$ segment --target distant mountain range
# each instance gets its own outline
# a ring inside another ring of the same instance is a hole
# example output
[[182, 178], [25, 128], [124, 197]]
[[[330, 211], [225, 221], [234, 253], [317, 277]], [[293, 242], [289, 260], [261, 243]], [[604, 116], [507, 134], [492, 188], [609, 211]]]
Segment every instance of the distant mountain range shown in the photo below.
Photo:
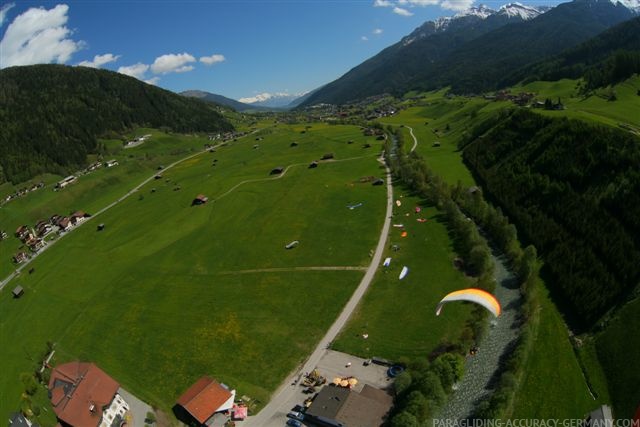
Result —
[[384, 93], [401, 95], [410, 90], [429, 90], [447, 86], [457, 93], [472, 93], [495, 89], [513, 82], [513, 75], [521, 68], [572, 47], [619, 23], [637, 16], [640, 11], [640, 0], [627, 0], [613, 2], [608, 0], [575, 0], [552, 8], [527, 6], [517, 3], [511, 3], [494, 10], [482, 5], [456, 15], [426, 22], [407, 36], [351, 70], [341, 77], [318, 90], [306, 99], [301, 106], [323, 103], [339, 104]]
[[245, 103], [220, 95], [198, 90], [189, 90], [178, 93], [181, 95], [186, 97], [195, 98], [229, 107], [239, 112], [250, 111], [263, 111], [270, 110], [267, 108], [263, 108], [259, 106]]
[[288, 109], [293, 102], [294, 104], [296, 100], [305, 95], [305, 93], [301, 94], [277, 93], [272, 94], [270, 93], [262, 93], [253, 97], [241, 98], [240, 101], [246, 104], [254, 106], [284, 109]]
[[258, 95], [253, 98], [243, 98], [244, 101], [250, 100], [254, 102], [249, 103], [236, 100], [221, 95], [199, 90], [187, 90], [179, 93], [187, 97], [196, 98], [232, 108], [238, 112], [253, 111], [275, 111], [286, 110], [294, 108], [304, 101], [316, 91], [314, 90], [301, 95], [278, 94], [272, 95], [267, 93]]

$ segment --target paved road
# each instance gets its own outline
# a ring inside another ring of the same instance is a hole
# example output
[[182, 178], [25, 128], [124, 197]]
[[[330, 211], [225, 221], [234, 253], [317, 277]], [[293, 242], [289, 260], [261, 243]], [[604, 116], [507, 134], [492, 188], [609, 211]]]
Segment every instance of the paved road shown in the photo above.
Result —
[[242, 427], [249, 426], [260, 427], [283, 426], [286, 420], [286, 414], [293, 406], [291, 402], [296, 403], [298, 388], [291, 385], [301, 373], [313, 371], [327, 351], [329, 346], [346, 323], [369, 286], [381, 261], [389, 232], [393, 207], [393, 190], [391, 182], [391, 172], [386, 166], [387, 196], [387, 206], [384, 224], [382, 228], [377, 246], [371, 262], [362, 280], [341, 313], [304, 364], [289, 375], [273, 395], [271, 400], [257, 415], [249, 417], [242, 423]]

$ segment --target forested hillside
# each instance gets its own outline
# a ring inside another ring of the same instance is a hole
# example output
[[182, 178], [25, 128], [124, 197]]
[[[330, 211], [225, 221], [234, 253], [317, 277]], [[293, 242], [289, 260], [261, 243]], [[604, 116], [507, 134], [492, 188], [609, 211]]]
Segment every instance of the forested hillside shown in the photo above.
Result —
[[640, 139], [628, 132], [599, 126], [576, 120], [548, 118], [525, 110], [517, 110], [491, 123], [495, 126], [483, 135], [486, 124], [475, 131], [464, 150], [464, 159], [491, 197], [495, 198], [517, 225], [523, 237], [537, 247], [545, 262], [544, 272], [551, 278], [548, 282], [572, 325], [578, 329], [592, 326], [608, 309], [625, 298], [640, 280]]
[[518, 71], [508, 78], [508, 82], [515, 83], [522, 80], [531, 81], [541, 80], [548, 81], [553, 81], [565, 78], [575, 79], [585, 77], [585, 89], [591, 89], [617, 83], [628, 78], [635, 73], [640, 73], [640, 17], [619, 24], [591, 39], [554, 57]]
[[4, 181], [20, 182], [40, 173], [47, 172], [65, 174], [85, 164], [87, 154], [97, 151], [97, 137], [111, 131], [119, 132], [135, 126], [162, 127], [178, 132], [229, 130], [233, 127], [209, 104], [202, 101], [186, 98], [121, 74], [105, 70], [82, 67], [71, 67], [60, 65], [36, 65], [0, 69], [0, 183]]

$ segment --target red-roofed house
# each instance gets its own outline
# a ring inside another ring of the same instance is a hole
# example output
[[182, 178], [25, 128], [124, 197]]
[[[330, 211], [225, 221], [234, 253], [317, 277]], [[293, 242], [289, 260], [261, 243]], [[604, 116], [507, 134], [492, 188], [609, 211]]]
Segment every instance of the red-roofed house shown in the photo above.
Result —
[[130, 407], [118, 393], [119, 384], [94, 364], [75, 361], [57, 366], [52, 371], [49, 383], [49, 395], [55, 413], [61, 425], [79, 427], [107, 427], [124, 423], [124, 416]]
[[178, 399], [177, 404], [202, 425], [210, 423], [208, 421], [218, 413], [232, 410], [235, 397], [235, 390], [230, 390], [225, 386], [210, 378], [205, 376], [203, 377], [194, 384]]

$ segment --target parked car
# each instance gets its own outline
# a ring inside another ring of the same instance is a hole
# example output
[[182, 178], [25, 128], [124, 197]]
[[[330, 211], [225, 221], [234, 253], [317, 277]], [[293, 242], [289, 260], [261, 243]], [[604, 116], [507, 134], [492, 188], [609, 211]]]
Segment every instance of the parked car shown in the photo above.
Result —
[[302, 426], [301, 422], [295, 419], [289, 419], [286, 424], [287, 426], [296, 427], [302, 427]]
[[287, 414], [287, 418], [288, 417], [295, 420], [303, 421], [304, 419], [304, 414], [298, 411], [291, 411]]

